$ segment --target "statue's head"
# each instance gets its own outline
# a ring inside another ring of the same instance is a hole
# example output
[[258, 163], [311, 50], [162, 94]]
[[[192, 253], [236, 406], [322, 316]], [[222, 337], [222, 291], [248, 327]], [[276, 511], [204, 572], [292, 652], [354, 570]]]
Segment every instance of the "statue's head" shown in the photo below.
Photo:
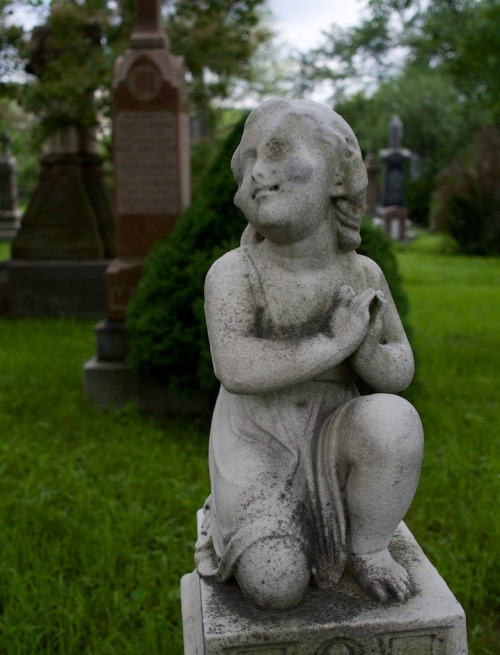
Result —
[[[357, 140], [351, 128], [341, 116], [327, 106], [309, 100], [285, 100], [276, 98], [264, 102], [251, 112], [246, 122], [241, 142], [232, 158], [231, 167], [239, 188], [243, 185], [246, 168], [244, 153], [254, 144], [269, 125], [293, 132], [300, 141], [300, 148], [306, 147], [326, 165], [325, 185], [329, 198], [331, 209], [330, 215], [337, 228], [339, 247], [346, 252], [359, 246], [361, 240], [359, 232], [362, 214], [365, 204], [367, 181], [366, 170]], [[249, 228], [244, 235], [244, 241], [259, 239], [259, 234]], [[235, 202], [240, 206], [237, 193]], [[287, 165], [283, 154], [283, 165]]]

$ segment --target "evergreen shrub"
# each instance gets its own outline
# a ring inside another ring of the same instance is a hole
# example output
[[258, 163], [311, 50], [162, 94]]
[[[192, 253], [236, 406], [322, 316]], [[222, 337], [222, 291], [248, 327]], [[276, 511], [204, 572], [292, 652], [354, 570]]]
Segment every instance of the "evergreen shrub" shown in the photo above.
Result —
[[473, 255], [500, 255], [500, 129], [492, 126], [478, 135], [473, 155], [459, 160], [441, 174], [438, 188], [435, 195], [431, 221], [436, 230], [450, 235], [456, 242], [463, 253]]
[[[241, 138], [245, 116], [228, 136], [200, 185], [200, 195], [183, 214], [167, 239], [157, 244], [146, 260], [142, 278], [129, 306], [127, 320], [131, 338], [128, 362], [136, 370], [142, 370], [162, 381], [169, 393], [176, 395], [188, 395], [199, 392], [215, 395], [219, 386], [213, 372], [204, 317], [204, 279], [212, 263], [225, 252], [238, 246], [240, 237], [247, 223], [245, 217], [232, 203], [237, 188], [228, 164]], [[361, 232], [363, 243], [357, 251], [374, 259], [383, 270], [403, 319], [407, 314], [407, 299], [402, 287], [396, 261], [389, 238], [379, 229], [364, 220]]]

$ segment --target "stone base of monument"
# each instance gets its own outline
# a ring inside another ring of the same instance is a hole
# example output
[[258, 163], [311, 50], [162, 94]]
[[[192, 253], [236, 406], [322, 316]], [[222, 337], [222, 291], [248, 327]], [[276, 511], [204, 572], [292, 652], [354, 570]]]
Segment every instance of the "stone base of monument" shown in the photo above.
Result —
[[4, 314], [17, 317], [52, 316], [73, 316], [94, 318], [102, 315], [105, 310], [106, 301], [105, 288], [105, 272], [110, 260], [25, 260], [11, 259], [2, 266], [3, 306], [0, 310]]
[[181, 583], [181, 592], [185, 655], [454, 655], [465, 655], [467, 651], [465, 616], [463, 610], [441, 577], [425, 556], [406, 526], [402, 522], [389, 546], [394, 558], [407, 567], [417, 591], [405, 604], [395, 602], [383, 605], [371, 601], [351, 578], [345, 576], [335, 591], [327, 592], [311, 587], [303, 603], [296, 609], [285, 612], [262, 611], [251, 606], [235, 583], [225, 585], [200, 579], [196, 572], [183, 576]]
[[209, 408], [208, 400], [203, 398], [183, 398], [169, 396], [166, 391], [166, 386], [152, 379], [147, 375], [135, 373], [124, 362], [112, 362], [100, 361], [95, 357], [85, 363], [84, 368], [84, 389], [87, 402], [101, 409], [118, 409], [131, 405], [141, 411], [157, 414], [199, 414], [208, 412]]
[[125, 362], [129, 340], [127, 328], [122, 321], [102, 320], [96, 327], [96, 356], [84, 364], [84, 386], [86, 398], [89, 403], [102, 409], [118, 409], [130, 404], [142, 411], [158, 414], [198, 414], [210, 411], [210, 404], [208, 398], [195, 397], [189, 398], [169, 396], [166, 391], [166, 385], [148, 375], [134, 372]]

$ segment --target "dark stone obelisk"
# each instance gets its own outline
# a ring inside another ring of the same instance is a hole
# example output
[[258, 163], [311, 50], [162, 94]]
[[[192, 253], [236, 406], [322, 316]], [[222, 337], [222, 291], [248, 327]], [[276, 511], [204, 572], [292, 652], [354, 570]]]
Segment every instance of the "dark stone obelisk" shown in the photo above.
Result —
[[405, 181], [407, 174], [408, 162], [411, 155], [409, 150], [402, 148], [402, 142], [404, 130], [402, 121], [399, 116], [393, 115], [389, 121], [388, 132], [388, 148], [379, 151], [384, 163], [384, 176], [381, 212], [385, 230], [394, 240], [403, 240], [407, 237], [408, 213], [405, 204]]

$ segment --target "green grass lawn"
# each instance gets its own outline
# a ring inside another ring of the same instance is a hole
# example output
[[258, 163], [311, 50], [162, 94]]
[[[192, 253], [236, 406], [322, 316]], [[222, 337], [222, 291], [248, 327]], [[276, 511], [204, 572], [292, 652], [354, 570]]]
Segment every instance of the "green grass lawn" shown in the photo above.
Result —
[[11, 247], [10, 243], [4, 242], [0, 242], [0, 262], [6, 260], [10, 258], [11, 248]]
[[[209, 491], [207, 471], [208, 425], [190, 419], [160, 420], [141, 416], [131, 409], [103, 413], [84, 404], [81, 366], [94, 352], [93, 324], [87, 320], [0, 320], [2, 343], [0, 351], [0, 608], [0, 655], [133, 655], [182, 655], [179, 578], [194, 567], [195, 513]], [[410, 394], [423, 419], [426, 435], [426, 455], [419, 490], [406, 522], [467, 611], [471, 655], [497, 654], [500, 650], [495, 621], [498, 616], [498, 565], [495, 559], [499, 541], [499, 447], [498, 374], [500, 359], [500, 260], [438, 255], [432, 241], [422, 238], [397, 254], [412, 307], [413, 342], [418, 352], [418, 376]]]
[[500, 541], [500, 410], [499, 402], [500, 360], [500, 259], [439, 255], [436, 251], [437, 240], [423, 235], [397, 256], [411, 305], [410, 319], [413, 329], [413, 342], [417, 355], [417, 376], [409, 395], [419, 411], [423, 421], [426, 439], [425, 459], [417, 494], [406, 520], [421, 545], [466, 610], [471, 654], [493, 654], [500, 653], [498, 545]]

